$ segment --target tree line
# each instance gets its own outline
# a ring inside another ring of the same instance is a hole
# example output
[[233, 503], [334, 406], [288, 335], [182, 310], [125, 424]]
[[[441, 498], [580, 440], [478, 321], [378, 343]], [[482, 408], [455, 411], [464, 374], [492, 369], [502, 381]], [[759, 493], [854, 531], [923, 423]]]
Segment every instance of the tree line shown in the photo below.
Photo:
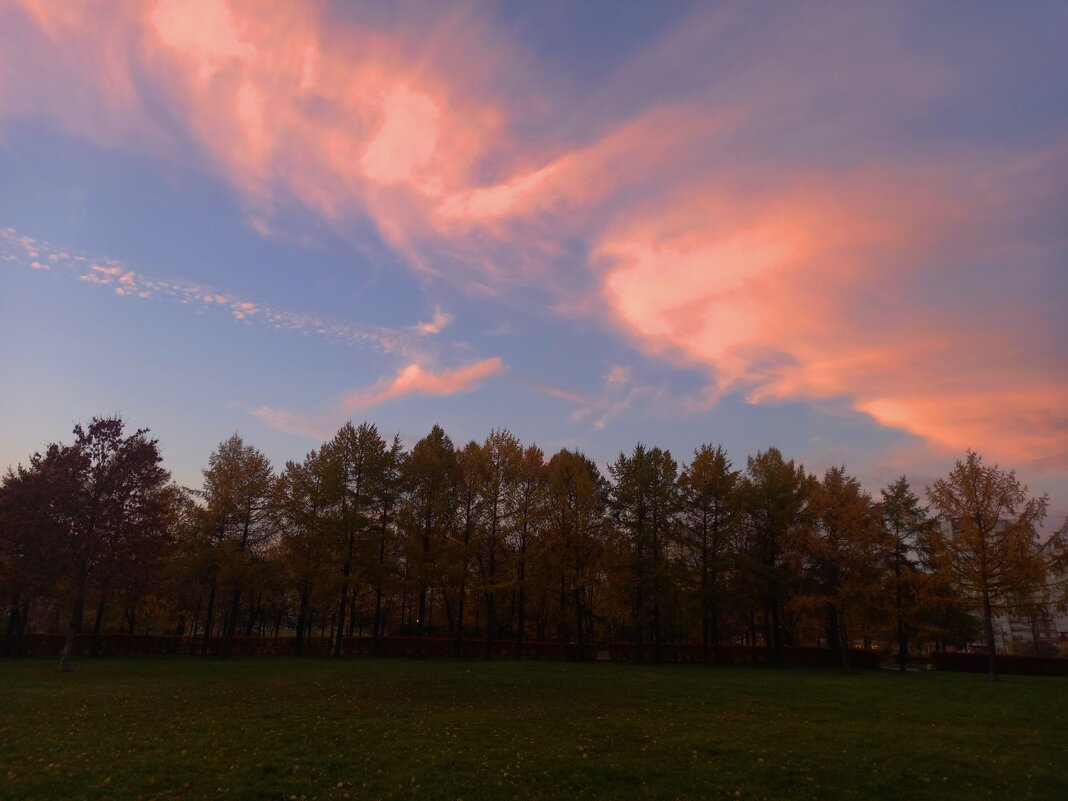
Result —
[[458, 447], [438, 425], [408, 450], [369, 423], [344, 425], [329, 442], [277, 470], [262, 452], [235, 434], [211, 452], [200, 489], [181, 488], [163, 466], [158, 443], [143, 429], [127, 434], [123, 419], [105, 416], [75, 427], [71, 444], [54, 443], [6, 472], [0, 482], [0, 590], [8, 602], [5, 652], [18, 653], [18, 638], [30, 630], [67, 633], [61, 664], [66, 670], [77, 633], [166, 633], [222, 642], [228, 655], [237, 636], [294, 636], [296, 654], [310, 636], [330, 637], [333, 655], [342, 656], [346, 637], [370, 637], [373, 651], [386, 635], [449, 637], [458, 656], [466, 640], [513, 643], [517, 657], [531, 641], [553, 641], [582, 658], [594, 642], [633, 642], [635, 657], [658, 660], [664, 643], [699, 643], [708, 662], [728, 643], [765, 647], [771, 658], [791, 645], [828, 647], [847, 668], [851, 645], [891, 647], [904, 668], [910, 649], [984, 642], [995, 672], [993, 618], [1005, 612], [1039, 623], [1064, 606], [1068, 525], [1042, 542], [1038, 534], [1049, 500], [1031, 497], [1015, 476], [970, 452], [921, 496], [903, 476], [872, 496], [841, 466], [816, 476], [772, 447], [736, 466], [722, 447], [704, 443], [681, 464], [669, 451], [639, 443], [604, 469], [579, 451], [563, 449], [551, 456], [502, 429]]

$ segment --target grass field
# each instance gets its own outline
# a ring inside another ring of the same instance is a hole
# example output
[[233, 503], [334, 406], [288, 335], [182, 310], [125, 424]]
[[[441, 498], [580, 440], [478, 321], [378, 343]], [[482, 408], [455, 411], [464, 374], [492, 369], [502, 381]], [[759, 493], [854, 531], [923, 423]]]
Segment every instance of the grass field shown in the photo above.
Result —
[[823, 671], [547, 663], [374, 660], [329, 661], [277, 658], [220, 660], [146, 659], [76, 661], [74, 673], [59, 675], [54, 661], [0, 662], [0, 798], [11, 799], [517, 799], [767, 798], [772, 799], [1068, 799], [1068, 680], [1008, 677], [995, 686], [976, 675], [876, 671], [849, 675]]

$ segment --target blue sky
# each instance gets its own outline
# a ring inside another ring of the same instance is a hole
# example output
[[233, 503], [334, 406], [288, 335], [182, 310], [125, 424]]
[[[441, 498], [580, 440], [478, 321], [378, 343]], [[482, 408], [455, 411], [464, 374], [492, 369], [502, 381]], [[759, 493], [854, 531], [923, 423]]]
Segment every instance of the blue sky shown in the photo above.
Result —
[[1051, 492], [1055, 516], [1068, 510], [1068, 114], [1068, 10], [1061, 4], [721, 4], [575, 3], [428, 5], [274, 4], [216, 0], [54, 4], [19, 0], [0, 8], [0, 366], [0, 464], [13, 464], [94, 414], [117, 413], [157, 434], [176, 478], [193, 485], [213, 446], [237, 430], [277, 463], [299, 458], [347, 419], [368, 419], [412, 442], [438, 421], [460, 442], [502, 426], [546, 448], [579, 447], [603, 463], [641, 439], [685, 455], [702, 442], [723, 443], [737, 462], [771, 444], [817, 471], [842, 462], [873, 491], [905, 471], [921, 485], [947, 470], [967, 447], [1020, 472], [1035, 490]]

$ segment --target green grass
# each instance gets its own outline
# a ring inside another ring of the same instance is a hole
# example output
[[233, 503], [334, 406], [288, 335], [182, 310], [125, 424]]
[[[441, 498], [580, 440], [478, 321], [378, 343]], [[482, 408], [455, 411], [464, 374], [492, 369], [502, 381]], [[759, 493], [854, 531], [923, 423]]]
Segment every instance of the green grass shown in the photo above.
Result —
[[78, 660], [71, 674], [61, 675], [54, 661], [0, 662], [0, 799], [465, 799], [579, 799], [710, 798], [829, 799], [1068, 799], [1068, 681], [1010, 677], [992, 686], [981, 675], [875, 672], [847, 675], [826, 671], [462, 661], [239, 659], [231, 661], [178, 659]]

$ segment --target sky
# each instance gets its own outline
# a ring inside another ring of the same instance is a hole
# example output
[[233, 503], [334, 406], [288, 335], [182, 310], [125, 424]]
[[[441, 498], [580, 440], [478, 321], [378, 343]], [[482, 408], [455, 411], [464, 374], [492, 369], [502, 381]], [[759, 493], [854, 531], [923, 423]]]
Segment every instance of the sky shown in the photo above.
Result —
[[770, 3], [699, 2], [379, 3], [218, 0], [0, 0], [0, 466], [16, 463], [94, 415], [120, 413], [132, 427], [150, 427], [177, 479], [195, 487], [212, 448], [236, 430], [280, 466], [319, 445], [347, 420], [368, 420], [412, 443], [439, 422], [458, 444], [502, 427], [548, 451], [576, 447], [604, 464], [639, 441], [670, 449], [682, 463], [701, 442], [724, 444], [736, 463], [772, 445], [816, 472], [842, 463], [874, 493], [903, 472], [921, 489], [971, 448], [1051, 496], [1051, 521], [1068, 514], [1068, 42], [1068, 6], [1062, 2]]

